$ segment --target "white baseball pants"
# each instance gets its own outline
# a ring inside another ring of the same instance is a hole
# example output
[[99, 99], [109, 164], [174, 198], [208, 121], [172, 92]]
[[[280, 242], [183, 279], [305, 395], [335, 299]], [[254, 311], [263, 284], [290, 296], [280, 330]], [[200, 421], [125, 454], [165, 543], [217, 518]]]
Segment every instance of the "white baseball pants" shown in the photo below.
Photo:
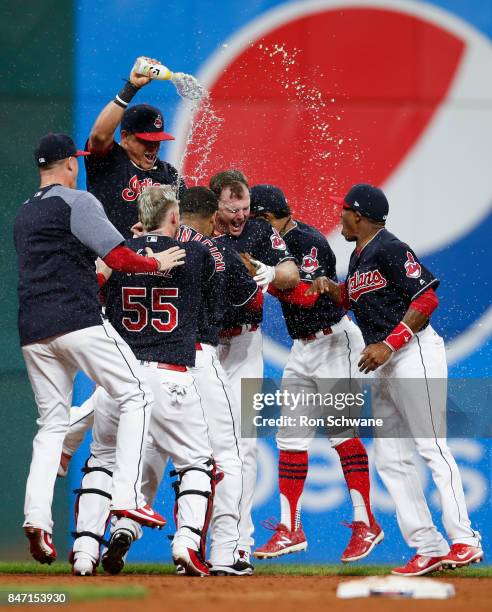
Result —
[[217, 356], [217, 349], [210, 345], [202, 344], [202, 350], [197, 350], [195, 367], [190, 370], [194, 376], [200, 394], [205, 415], [209, 428], [210, 441], [217, 471], [223, 473], [223, 478], [216, 486], [210, 534], [210, 562], [215, 566], [219, 565], [224, 566], [233, 565], [238, 559], [239, 541], [240, 537], [239, 526], [240, 521], [239, 507], [243, 492], [242, 461], [239, 448], [240, 442], [240, 408], [230, 388], [229, 381]]
[[[255, 331], [244, 331], [241, 335], [230, 338], [221, 339], [218, 349], [218, 356], [230, 383], [236, 405], [241, 407], [241, 378], [253, 378], [262, 379], [263, 373], [262, 338], [261, 329]], [[243, 494], [240, 501], [240, 519], [239, 526], [240, 536], [238, 549], [249, 553], [254, 543], [253, 535], [254, 527], [251, 515], [256, 484], [257, 468], [257, 449], [256, 438], [241, 438], [239, 447], [243, 464]]]
[[[360, 329], [345, 315], [338, 323], [332, 326], [332, 333], [328, 335], [319, 334], [318, 338], [308, 341], [295, 339], [282, 377], [282, 388], [293, 394], [312, 393], [328, 393], [332, 391], [331, 386], [338, 380], [359, 380], [362, 376], [357, 367], [364, 344]], [[301, 437], [294, 437], [298, 434], [294, 428], [279, 427], [277, 434], [277, 446], [280, 450], [293, 451], [307, 451], [316, 433], [316, 427], [303, 426], [296, 429]], [[315, 417], [321, 416], [322, 406], [299, 403], [293, 413], [287, 407], [283, 408], [283, 414], [288, 415], [295, 414], [298, 420], [300, 416]], [[329, 440], [334, 448], [354, 435], [347, 432], [348, 437], [334, 437]]]
[[152, 393], [141, 377], [139, 366], [131, 350], [110, 324], [104, 324], [68, 333], [24, 346], [22, 351], [38, 408], [38, 431], [34, 439], [32, 459], [26, 488], [24, 525], [33, 525], [52, 533], [53, 525], [51, 510], [55, 482], [65, 435], [68, 430], [73, 381], [77, 370], [82, 370], [113, 397], [118, 407], [118, 423], [115, 468], [112, 481], [112, 507], [120, 509], [136, 508], [144, 504], [141, 488], [142, 447], [147, 433], [152, 401]]
[[453, 543], [460, 542], [478, 546], [480, 541], [480, 534], [472, 529], [468, 515], [460, 473], [443, 434], [446, 415], [446, 392], [447, 366], [443, 339], [429, 325], [399, 351], [392, 355], [389, 361], [375, 372], [376, 377], [373, 388], [373, 417], [384, 419], [384, 436], [389, 433], [396, 437], [376, 437], [375, 442], [375, 456], [377, 469], [396, 506], [397, 519], [403, 536], [409, 546], [415, 548], [418, 554], [431, 557], [446, 555], [449, 551], [448, 543], [434, 525], [414, 463], [414, 452], [418, 452], [429, 467], [442, 504], [442, 520], [448, 536]]

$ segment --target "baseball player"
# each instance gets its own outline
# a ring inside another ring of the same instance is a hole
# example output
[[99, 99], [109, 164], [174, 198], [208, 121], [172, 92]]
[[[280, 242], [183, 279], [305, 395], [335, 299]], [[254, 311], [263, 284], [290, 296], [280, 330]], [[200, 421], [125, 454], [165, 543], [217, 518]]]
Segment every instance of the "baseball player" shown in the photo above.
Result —
[[[91, 155], [86, 161], [87, 189], [101, 201], [108, 217], [126, 239], [132, 237], [130, 229], [137, 220], [137, 197], [143, 189], [152, 185], [172, 185], [180, 197], [185, 189], [184, 183], [178, 176], [177, 170], [170, 164], [158, 158], [159, 148], [162, 141], [173, 140], [173, 136], [164, 131], [164, 122], [162, 114], [157, 108], [146, 104], [127, 106], [141, 88], [149, 83], [151, 79], [137, 74], [133, 67], [129, 80], [115, 98], [105, 106], [94, 123], [87, 145]], [[121, 128], [121, 138], [120, 143], [115, 142], [115, 133], [119, 124]]]
[[[321, 279], [311, 290], [327, 292], [335, 302], [353, 310], [361, 329], [366, 346], [360, 357], [359, 366], [362, 372], [375, 372], [376, 383], [373, 387], [373, 415], [383, 417], [386, 431], [393, 437], [375, 437], [376, 468], [395, 503], [399, 526], [408, 545], [416, 549], [416, 554], [406, 565], [394, 569], [391, 573], [402, 576], [419, 576], [433, 572], [443, 567], [457, 567], [480, 561], [483, 557], [479, 533], [471, 527], [459, 471], [440, 427], [445, 422], [447, 366], [443, 339], [430, 327], [429, 318], [439, 303], [435, 291], [440, 282], [419, 261], [412, 249], [384, 228], [389, 208], [384, 192], [368, 184], [357, 184], [352, 187], [344, 198], [334, 198], [343, 204], [342, 233], [346, 240], [357, 243], [351, 257], [346, 282], [339, 285], [329, 279]], [[443, 525], [451, 542], [451, 548], [433, 523], [413, 460], [416, 449], [430, 469], [441, 500]]]
[[[210, 181], [210, 187], [219, 197], [219, 208], [216, 220], [216, 233], [221, 234], [216, 240], [239, 253], [246, 252], [262, 263], [254, 280], [264, 289], [271, 283], [279, 289], [290, 289], [299, 282], [299, 272], [280, 235], [263, 219], [249, 219], [250, 209], [250, 199], [248, 185], [244, 176], [239, 171], [226, 171], [214, 175]], [[236, 308], [232, 314], [220, 336], [218, 355], [222, 365], [229, 379], [236, 403], [241, 406], [241, 378], [254, 378], [261, 379], [263, 375], [262, 340], [260, 326], [262, 318], [262, 309]], [[256, 440], [252, 438], [241, 438], [240, 442], [243, 459], [243, 493], [240, 509], [240, 558], [253, 569], [250, 563], [250, 556], [254, 528], [251, 518], [251, 511], [256, 481]]]
[[238, 576], [252, 574], [251, 565], [239, 557], [239, 505], [243, 494], [242, 459], [239, 447], [240, 428], [239, 407], [231, 391], [229, 382], [217, 355], [220, 330], [229, 317], [227, 312], [246, 307], [257, 311], [261, 307], [263, 295], [256, 282], [252, 280], [237, 253], [209, 238], [213, 231], [215, 218], [218, 208], [218, 197], [207, 187], [192, 187], [186, 191], [180, 202], [182, 224], [178, 237], [181, 242], [198, 241], [208, 246], [216, 262], [217, 272], [213, 280], [216, 286], [208, 287], [203, 301], [204, 307], [198, 322], [198, 333], [199, 349], [196, 356], [196, 364], [192, 371], [203, 402], [203, 407], [209, 427], [209, 436], [218, 473], [224, 475], [216, 489], [210, 534], [211, 539], [210, 554], [210, 574], [215, 575]]
[[[173, 460], [176, 477], [176, 514], [177, 528], [172, 547], [173, 558], [189, 575], [208, 575], [209, 569], [204, 559], [206, 534], [211, 513], [215, 479], [212, 452], [209, 443], [209, 429], [203, 414], [202, 399], [193, 374], [197, 335], [197, 322], [201, 309], [202, 285], [207, 286], [215, 273], [215, 262], [207, 247], [196, 241], [183, 245], [187, 255], [185, 266], [171, 273], [128, 275], [113, 273], [107, 283], [107, 315], [121, 335], [127, 339], [137, 358], [141, 361], [147, 382], [154, 392], [156, 407], [152, 415], [144, 459], [143, 491], [147, 499], [154, 499], [169, 456]], [[102, 389], [98, 388], [91, 399], [95, 412], [91, 456], [86, 465], [77, 503], [77, 531], [72, 558], [74, 574], [91, 575], [95, 570], [99, 555], [99, 545], [105, 532], [107, 516], [107, 480], [114, 463], [114, 400]], [[178, 244], [174, 238], [179, 227], [179, 207], [171, 188], [153, 187], [144, 191], [139, 199], [139, 209], [145, 235], [127, 242], [137, 252], [151, 244], [157, 252]], [[138, 524], [124, 517], [115, 523], [108, 549], [102, 559], [103, 568], [110, 573], [119, 573], [124, 565], [124, 558], [133, 540], [142, 535]]]
[[[280, 189], [271, 185], [258, 185], [251, 189], [251, 215], [265, 218], [281, 235], [299, 267], [301, 281], [295, 289], [285, 292], [270, 290], [280, 300], [288, 331], [294, 342], [283, 375], [282, 387], [292, 393], [330, 391], [332, 382], [342, 379], [349, 381], [359, 376], [357, 365], [364, 343], [359, 329], [346, 315], [344, 309], [335, 305], [325, 296], [304, 296], [315, 278], [326, 276], [336, 281], [336, 258], [325, 237], [313, 227], [294, 219], [284, 194]], [[258, 558], [271, 558], [307, 549], [307, 541], [301, 525], [301, 498], [308, 469], [308, 449], [317, 429], [304, 427], [298, 433], [304, 436], [300, 438], [287, 428], [278, 428], [277, 445], [279, 449], [279, 483], [281, 506], [281, 522], [272, 526], [276, 531], [266, 544], [256, 550], [254, 556]], [[349, 431], [332, 438], [331, 443], [338, 453], [354, 510], [351, 539], [341, 558], [343, 563], [358, 560], [368, 555], [384, 536], [371, 511], [369, 473], [367, 452], [362, 442]], [[313, 416], [318, 407], [310, 405], [296, 407], [296, 415]], [[328, 388], [322, 379], [328, 379]]]
[[41, 182], [38, 191], [20, 207], [14, 223], [14, 238], [18, 261], [19, 329], [23, 355], [39, 412], [38, 431], [34, 439], [32, 460], [26, 489], [24, 530], [29, 541], [31, 554], [38, 562], [50, 564], [58, 556], [52, 541], [53, 523], [51, 513], [53, 491], [64, 437], [68, 428], [72, 386], [77, 369], [81, 369], [113, 397], [117, 407], [117, 429], [115, 467], [111, 485], [111, 508], [114, 515], [130, 515], [143, 524], [162, 527], [164, 519], [147, 506], [141, 492], [141, 475], [142, 443], [147, 431], [152, 398], [151, 391], [141, 379], [139, 367], [128, 346], [111, 326], [102, 326], [94, 261], [100, 255], [110, 267], [124, 271], [156, 272], [179, 264], [184, 251], [175, 248], [175, 254], [161, 253], [152, 258], [145, 258], [122, 246], [123, 237], [108, 220], [101, 205], [93, 195], [75, 189], [78, 173], [78, 156], [88, 154], [77, 150], [71, 138], [64, 134], [49, 134], [42, 138], [35, 152]]

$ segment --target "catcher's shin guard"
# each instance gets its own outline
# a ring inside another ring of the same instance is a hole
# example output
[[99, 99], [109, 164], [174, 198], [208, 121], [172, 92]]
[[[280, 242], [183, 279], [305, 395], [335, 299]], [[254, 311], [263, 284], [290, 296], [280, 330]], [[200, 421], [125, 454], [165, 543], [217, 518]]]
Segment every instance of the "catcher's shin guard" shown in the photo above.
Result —
[[174, 511], [177, 530], [174, 538], [176, 542], [181, 538], [186, 538], [200, 554], [203, 560], [205, 559], [206, 541], [207, 533], [212, 513], [216, 481], [215, 472], [215, 465], [212, 459], [208, 459], [204, 464], [187, 468], [180, 471], [172, 471], [170, 476], [177, 476], [178, 480], [172, 484], [176, 495], [175, 511]]
[[91, 556], [95, 562], [99, 562], [100, 545], [108, 545], [104, 537], [109, 518], [111, 495], [112, 472], [107, 468], [96, 465], [95, 459], [91, 456], [82, 469], [84, 475], [80, 488], [73, 492], [78, 494], [75, 503], [75, 515], [76, 531], [71, 534], [75, 539], [70, 557], [71, 563], [78, 553], [83, 553]]

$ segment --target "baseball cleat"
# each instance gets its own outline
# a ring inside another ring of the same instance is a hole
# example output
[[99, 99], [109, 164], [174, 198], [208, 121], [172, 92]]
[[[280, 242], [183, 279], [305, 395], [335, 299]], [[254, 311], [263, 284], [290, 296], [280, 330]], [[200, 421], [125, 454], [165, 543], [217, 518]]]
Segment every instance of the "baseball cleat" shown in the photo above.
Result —
[[118, 529], [112, 534], [108, 548], [102, 557], [101, 563], [104, 571], [115, 576], [121, 572], [125, 565], [125, 559], [128, 552], [133, 541], [133, 537], [130, 531], [123, 529]]
[[377, 544], [383, 541], [384, 537], [384, 533], [378, 523], [374, 521], [369, 527], [362, 521], [355, 521], [350, 524], [344, 523], [347, 527], [352, 529], [352, 535], [348, 544], [340, 559], [344, 563], [353, 562], [364, 558], [370, 554]]
[[178, 575], [186, 575], [186, 568], [179, 564], [178, 563], [175, 567], [175, 573]]
[[73, 562], [72, 569], [72, 574], [76, 576], [92, 576], [96, 575], [96, 564], [91, 557], [84, 555], [79, 554], [75, 558]]
[[[202, 558], [199, 552], [183, 545], [178, 544], [173, 546], [172, 553], [174, 563], [177, 568], [180, 566], [184, 569], [180, 570], [180, 575], [195, 576], [203, 577], [210, 575], [210, 570], [208, 565]], [[176, 568], [176, 574], [178, 571]]]
[[210, 568], [210, 574], [214, 576], [249, 576], [253, 575], [254, 571], [254, 567], [247, 561], [242, 560], [238, 560], [235, 564], [230, 566], [214, 565]]
[[410, 577], [415, 576], [422, 576], [440, 570], [442, 567], [444, 557], [429, 557], [416, 554], [405, 566], [395, 568], [391, 572], [393, 575]]
[[444, 569], [453, 569], [466, 566], [472, 563], [480, 563], [483, 559], [483, 548], [461, 543], [456, 543], [451, 546], [450, 552], [443, 558], [442, 563]]
[[266, 528], [275, 530], [275, 532], [266, 544], [255, 550], [254, 557], [261, 559], [275, 558], [287, 554], [303, 551], [307, 549], [307, 540], [301, 525], [297, 530], [290, 531], [284, 524], [280, 523], [275, 524], [271, 521], [264, 521], [263, 524]]
[[50, 564], [57, 559], [57, 553], [53, 543], [51, 534], [42, 529], [27, 525], [24, 529], [25, 534], [29, 541], [30, 551], [31, 554], [34, 559], [42, 564]]
[[164, 518], [150, 507], [147, 503], [145, 506], [135, 509], [113, 509], [112, 514], [119, 518], [129, 518], [144, 526], [155, 528], [161, 528], [165, 526], [166, 522]]

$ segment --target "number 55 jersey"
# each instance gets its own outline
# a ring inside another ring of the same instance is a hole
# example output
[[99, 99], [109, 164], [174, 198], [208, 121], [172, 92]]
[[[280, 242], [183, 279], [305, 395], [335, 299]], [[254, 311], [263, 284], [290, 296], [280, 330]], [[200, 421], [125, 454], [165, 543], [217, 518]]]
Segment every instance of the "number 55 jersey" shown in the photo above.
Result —
[[106, 315], [119, 333], [131, 347], [137, 358], [144, 361], [190, 366], [195, 366], [195, 347], [200, 308], [210, 282], [215, 273], [215, 262], [208, 248], [199, 242], [180, 243], [172, 238], [156, 234], [147, 235], [126, 241], [126, 245], [139, 254], [145, 254], [145, 248], [150, 247], [155, 253], [177, 246], [186, 250], [185, 264], [169, 271], [144, 274], [128, 274], [113, 272], [107, 284], [107, 302]]

